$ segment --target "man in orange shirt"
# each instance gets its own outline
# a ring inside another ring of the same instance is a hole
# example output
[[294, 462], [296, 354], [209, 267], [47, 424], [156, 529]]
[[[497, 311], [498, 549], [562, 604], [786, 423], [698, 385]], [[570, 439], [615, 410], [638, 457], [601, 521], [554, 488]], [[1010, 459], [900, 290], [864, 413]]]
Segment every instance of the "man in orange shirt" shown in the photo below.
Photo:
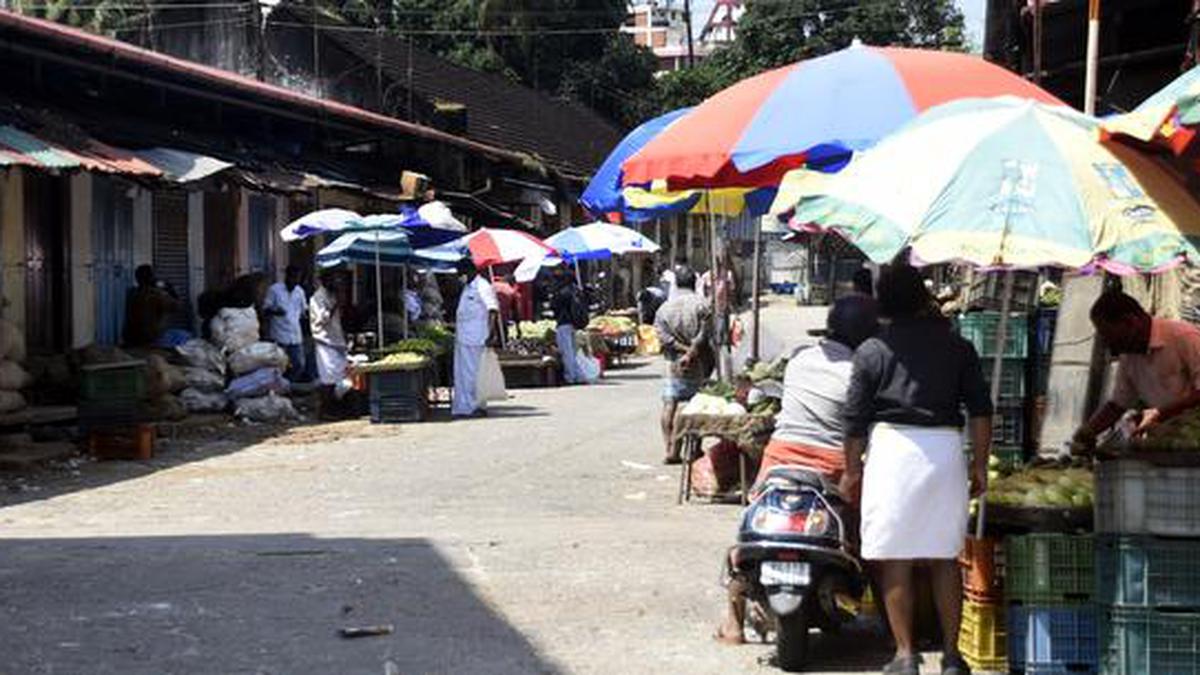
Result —
[[1091, 309], [1091, 319], [1098, 333], [1111, 352], [1119, 357], [1116, 383], [1109, 401], [1078, 430], [1074, 436], [1073, 451], [1086, 452], [1093, 448], [1098, 436], [1118, 422], [1128, 410], [1142, 406], [1140, 420], [1134, 431], [1135, 436], [1200, 404], [1200, 328], [1188, 323], [1151, 317], [1135, 299], [1119, 291], [1109, 291], [1100, 297]]

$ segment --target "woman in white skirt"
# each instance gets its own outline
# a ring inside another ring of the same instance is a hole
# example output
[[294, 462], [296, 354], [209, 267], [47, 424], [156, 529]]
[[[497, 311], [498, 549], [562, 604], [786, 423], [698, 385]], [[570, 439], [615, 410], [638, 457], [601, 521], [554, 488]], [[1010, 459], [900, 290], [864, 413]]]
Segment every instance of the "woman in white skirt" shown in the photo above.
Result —
[[[840, 487], [848, 500], [861, 499], [861, 543], [863, 559], [874, 561], [896, 647], [896, 657], [882, 672], [916, 675], [921, 659], [913, 650], [913, 564], [929, 564], [944, 640], [943, 675], [960, 675], [971, 672], [956, 648], [961, 618], [962, 579], [957, 562], [967, 531], [968, 497], [985, 491], [993, 409], [975, 349], [952, 330], [948, 322], [931, 310], [933, 304], [920, 273], [911, 266], [887, 267], [878, 282], [880, 313], [892, 322], [877, 337], [866, 341], [856, 351], [846, 406], [846, 470]], [[968, 427], [974, 455], [969, 469], [963, 451], [963, 425]]]

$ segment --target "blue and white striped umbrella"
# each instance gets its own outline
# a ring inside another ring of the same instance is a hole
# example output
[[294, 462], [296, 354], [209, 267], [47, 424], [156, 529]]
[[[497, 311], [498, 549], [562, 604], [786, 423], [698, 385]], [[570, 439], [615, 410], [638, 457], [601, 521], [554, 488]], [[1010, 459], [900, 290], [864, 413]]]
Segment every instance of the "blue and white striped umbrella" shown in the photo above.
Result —
[[569, 228], [559, 232], [546, 239], [546, 243], [571, 260], [605, 259], [615, 255], [622, 255], [630, 253], [655, 253], [661, 249], [655, 242], [633, 229], [609, 223], [597, 222], [586, 225]]

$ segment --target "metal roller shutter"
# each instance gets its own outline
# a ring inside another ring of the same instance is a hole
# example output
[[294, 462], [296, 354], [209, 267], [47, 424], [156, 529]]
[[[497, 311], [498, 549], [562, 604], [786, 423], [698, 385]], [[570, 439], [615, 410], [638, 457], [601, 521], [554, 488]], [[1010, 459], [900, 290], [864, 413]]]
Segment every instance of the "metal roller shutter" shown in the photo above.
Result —
[[[154, 229], [153, 262], [158, 278], [172, 285], [180, 298], [190, 299], [190, 264], [188, 252], [188, 203], [187, 192], [180, 190], [155, 192], [153, 200], [153, 217]], [[190, 304], [186, 309], [172, 317], [171, 326], [187, 330], [191, 328], [191, 309]]]

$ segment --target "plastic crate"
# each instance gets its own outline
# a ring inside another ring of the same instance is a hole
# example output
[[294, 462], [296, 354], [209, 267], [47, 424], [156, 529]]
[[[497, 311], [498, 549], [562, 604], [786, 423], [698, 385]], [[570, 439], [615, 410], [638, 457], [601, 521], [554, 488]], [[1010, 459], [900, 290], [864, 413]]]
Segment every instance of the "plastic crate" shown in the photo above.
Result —
[[[980, 357], [989, 358], [996, 354], [996, 340], [1001, 316], [1001, 312], [978, 312], [965, 314], [958, 319], [959, 333], [973, 345]], [[1005, 339], [1002, 357], [1022, 359], [1027, 357], [1029, 352], [1029, 323], [1026, 314], [1011, 311], [1005, 333]]]
[[1025, 451], [1023, 447], [1015, 446], [993, 445], [991, 452], [992, 456], [997, 457], [1002, 467], [1018, 467], [1025, 463]]
[[1131, 536], [1101, 536], [1095, 541], [1096, 587], [1095, 595], [1097, 602], [1113, 606], [1194, 609], [1200, 612], [1200, 541]]
[[1116, 534], [1142, 534], [1184, 537], [1200, 537], [1200, 467], [1161, 467], [1132, 459], [1101, 462], [1096, 471], [1095, 512], [1095, 528], [1097, 532]]
[[1094, 588], [1094, 550], [1092, 535], [1032, 534], [1007, 538], [1005, 542], [1006, 560], [1006, 595], [1009, 602], [1032, 605], [1080, 603], [1090, 601]]
[[123, 400], [140, 401], [146, 398], [146, 363], [142, 361], [126, 361], [121, 363], [89, 365], [80, 368], [80, 402]]
[[986, 604], [995, 604], [1003, 601], [1003, 583], [1004, 563], [1002, 542], [994, 538], [985, 538], [979, 539], [967, 536], [963, 550], [959, 557], [959, 563], [963, 572], [963, 584], [965, 597], [973, 601]]
[[[1002, 363], [1000, 394], [1001, 399], [1021, 399], [1025, 396], [1026, 362], [1022, 359], [1004, 359]], [[990, 392], [993, 369], [993, 361], [989, 359], [982, 359], [981, 366], [983, 376]]]
[[998, 446], [1023, 448], [1025, 444], [1026, 413], [1023, 406], [1002, 403], [995, 408], [995, 414], [993, 424], [993, 442]]
[[427, 398], [407, 396], [396, 396], [374, 397], [370, 400], [369, 409], [371, 422], [375, 424], [388, 423], [421, 422], [427, 420], [429, 416], [429, 404]]
[[147, 423], [122, 428], [91, 431], [87, 437], [87, 449], [90, 454], [101, 460], [148, 460], [153, 457], [156, 434], [155, 428]]
[[429, 370], [423, 368], [402, 370], [372, 372], [368, 374], [370, 395], [371, 400], [395, 397], [403, 397], [414, 398], [426, 396], [429, 385]]
[[1005, 630], [1004, 609], [1002, 605], [982, 603], [966, 600], [963, 604], [962, 620], [958, 643], [960, 652], [974, 671], [1007, 671], [1007, 643]]
[[1057, 322], [1058, 312], [1057, 308], [1044, 308], [1038, 310], [1034, 316], [1033, 323], [1034, 323], [1033, 332], [1035, 337], [1034, 346], [1039, 357], [1052, 354]]
[[1110, 608], [1103, 614], [1101, 630], [1103, 645], [1101, 669], [1105, 674], [1120, 675], [1200, 675], [1200, 613], [1174, 613], [1150, 609]]
[[[972, 309], [999, 310], [1002, 306], [1005, 273], [975, 273], [967, 289], [967, 306]], [[1036, 272], [1011, 272], [1014, 275], [1010, 311], [1025, 311], [1033, 309], [1036, 305], [1039, 277]]]
[[1010, 607], [1008, 611], [1008, 651], [1010, 670], [1029, 673], [1096, 673], [1099, 665], [1099, 635], [1097, 610], [1091, 606], [1063, 608], [1031, 607]]

